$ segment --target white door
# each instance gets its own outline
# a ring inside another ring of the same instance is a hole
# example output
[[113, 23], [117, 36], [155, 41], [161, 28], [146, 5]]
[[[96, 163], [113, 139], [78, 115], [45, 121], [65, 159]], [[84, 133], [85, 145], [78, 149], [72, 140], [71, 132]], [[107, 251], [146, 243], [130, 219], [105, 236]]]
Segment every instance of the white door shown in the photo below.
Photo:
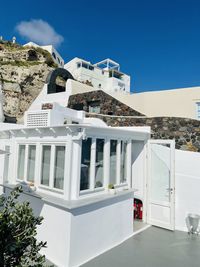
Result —
[[174, 230], [175, 224], [175, 218], [174, 214], [175, 210], [175, 189], [174, 176], [175, 178], [174, 169], [174, 164], [175, 144], [174, 140], [149, 140], [148, 145], [148, 165], [147, 192], [147, 221], [149, 224], [157, 226], [171, 230]]

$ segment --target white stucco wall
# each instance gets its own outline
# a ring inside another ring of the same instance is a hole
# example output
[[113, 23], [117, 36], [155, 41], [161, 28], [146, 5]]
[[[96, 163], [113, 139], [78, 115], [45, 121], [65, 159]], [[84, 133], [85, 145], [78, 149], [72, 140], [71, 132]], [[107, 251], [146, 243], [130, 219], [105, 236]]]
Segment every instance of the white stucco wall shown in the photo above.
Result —
[[144, 201], [144, 189], [145, 171], [145, 155], [144, 142], [142, 141], [136, 141], [132, 142], [132, 187], [137, 190], [135, 193], [135, 198], [139, 198], [140, 200]]
[[117, 245], [125, 240], [132, 235], [133, 231], [133, 198], [116, 201], [108, 201], [106, 205], [104, 204], [96, 204], [90, 207], [86, 207], [76, 210], [73, 214], [71, 224], [71, 231], [70, 254], [70, 261], [69, 266], [78, 266], [82, 263], [85, 262], [94, 257]]
[[[36, 216], [43, 216], [44, 218], [42, 225], [38, 227], [38, 241], [47, 241], [47, 248], [42, 249], [42, 253], [46, 255], [47, 259], [59, 267], [77, 267], [109, 249], [119, 244], [128, 238], [133, 234], [133, 193], [126, 193], [124, 194], [109, 197], [101, 202], [101, 198], [93, 203], [84, 205], [82, 206], [68, 209], [69, 202], [68, 201], [65, 207], [65, 202], [61, 201], [62, 204], [56, 203], [56, 198], [46, 197], [36, 197], [26, 193], [21, 194], [20, 201], [29, 201], [31, 206], [33, 209]], [[10, 192], [11, 188], [5, 187], [6, 195]]]
[[190, 88], [183, 88], [168, 90], [147, 92], [139, 93], [135, 93], [128, 95], [117, 93], [112, 93], [112, 96], [131, 107], [136, 110], [150, 117], [168, 116], [177, 117], [190, 118], [197, 119], [197, 108], [196, 103], [200, 101], [200, 87], [192, 87]]
[[189, 212], [190, 213], [195, 213], [200, 214], [200, 153], [195, 152], [191, 152], [176, 150], [175, 155], [175, 186], [176, 190], [175, 211], [175, 223], [176, 229], [187, 231], [186, 223], [185, 220]]

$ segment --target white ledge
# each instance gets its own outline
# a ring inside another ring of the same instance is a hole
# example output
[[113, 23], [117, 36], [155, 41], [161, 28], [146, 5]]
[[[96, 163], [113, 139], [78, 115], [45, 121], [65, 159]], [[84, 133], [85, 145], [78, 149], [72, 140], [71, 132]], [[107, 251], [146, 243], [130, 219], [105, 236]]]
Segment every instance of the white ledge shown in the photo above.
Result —
[[[25, 191], [21, 194], [23, 194], [38, 198], [45, 202], [53, 205], [66, 210], [73, 211], [74, 209], [83, 208], [81, 207], [91, 206], [95, 204], [109, 205], [110, 204], [119, 201], [123, 199], [133, 198], [134, 194], [137, 190], [135, 189], [129, 189], [127, 190], [117, 191], [116, 194], [112, 194], [108, 192], [105, 192], [105, 194], [101, 194], [93, 196], [87, 197], [89, 198], [84, 198], [76, 200], [65, 200], [59, 197], [52, 196], [46, 193], [38, 192], [39, 191], [31, 192]], [[3, 184], [5, 185], [0, 185], [11, 190], [16, 187], [16, 185], [10, 184]]]

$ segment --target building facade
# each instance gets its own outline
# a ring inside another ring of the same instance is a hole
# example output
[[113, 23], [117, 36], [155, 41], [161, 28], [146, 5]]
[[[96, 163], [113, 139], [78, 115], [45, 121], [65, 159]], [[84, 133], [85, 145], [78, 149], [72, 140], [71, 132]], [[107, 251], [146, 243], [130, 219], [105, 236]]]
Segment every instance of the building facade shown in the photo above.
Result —
[[110, 92], [119, 92], [125, 94], [130, 94], [130, 76], [120, 71], [120, 65], [116, 62], [110, 59], [107, 59], [97, 63], [93, 64], [88, 61], [79, 58], [75, 58], [65, 64], [65, 69], [69, 71], [77, 81], [79, 81], [91, 86], [95, 89], [99, 89]]

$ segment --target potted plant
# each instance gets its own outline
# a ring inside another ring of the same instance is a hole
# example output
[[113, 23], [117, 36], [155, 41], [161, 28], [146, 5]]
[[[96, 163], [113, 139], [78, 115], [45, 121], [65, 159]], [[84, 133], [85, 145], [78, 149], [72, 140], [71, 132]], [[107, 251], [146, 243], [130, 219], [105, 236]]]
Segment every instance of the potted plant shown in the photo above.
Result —
[[108, 191], [112, 194], [116, 194], [116, 191], [114, 186], [111, 182], [108, 186]]
[[103, 186], [102, 182], [101, 181], [97, 181], [95, 185], [95, 188], [98, 188]]
[[36, 191], [36, 186], [35, 188], [34, 182], [29, 182], [29, 184], [28, 184], [31, 191]]

